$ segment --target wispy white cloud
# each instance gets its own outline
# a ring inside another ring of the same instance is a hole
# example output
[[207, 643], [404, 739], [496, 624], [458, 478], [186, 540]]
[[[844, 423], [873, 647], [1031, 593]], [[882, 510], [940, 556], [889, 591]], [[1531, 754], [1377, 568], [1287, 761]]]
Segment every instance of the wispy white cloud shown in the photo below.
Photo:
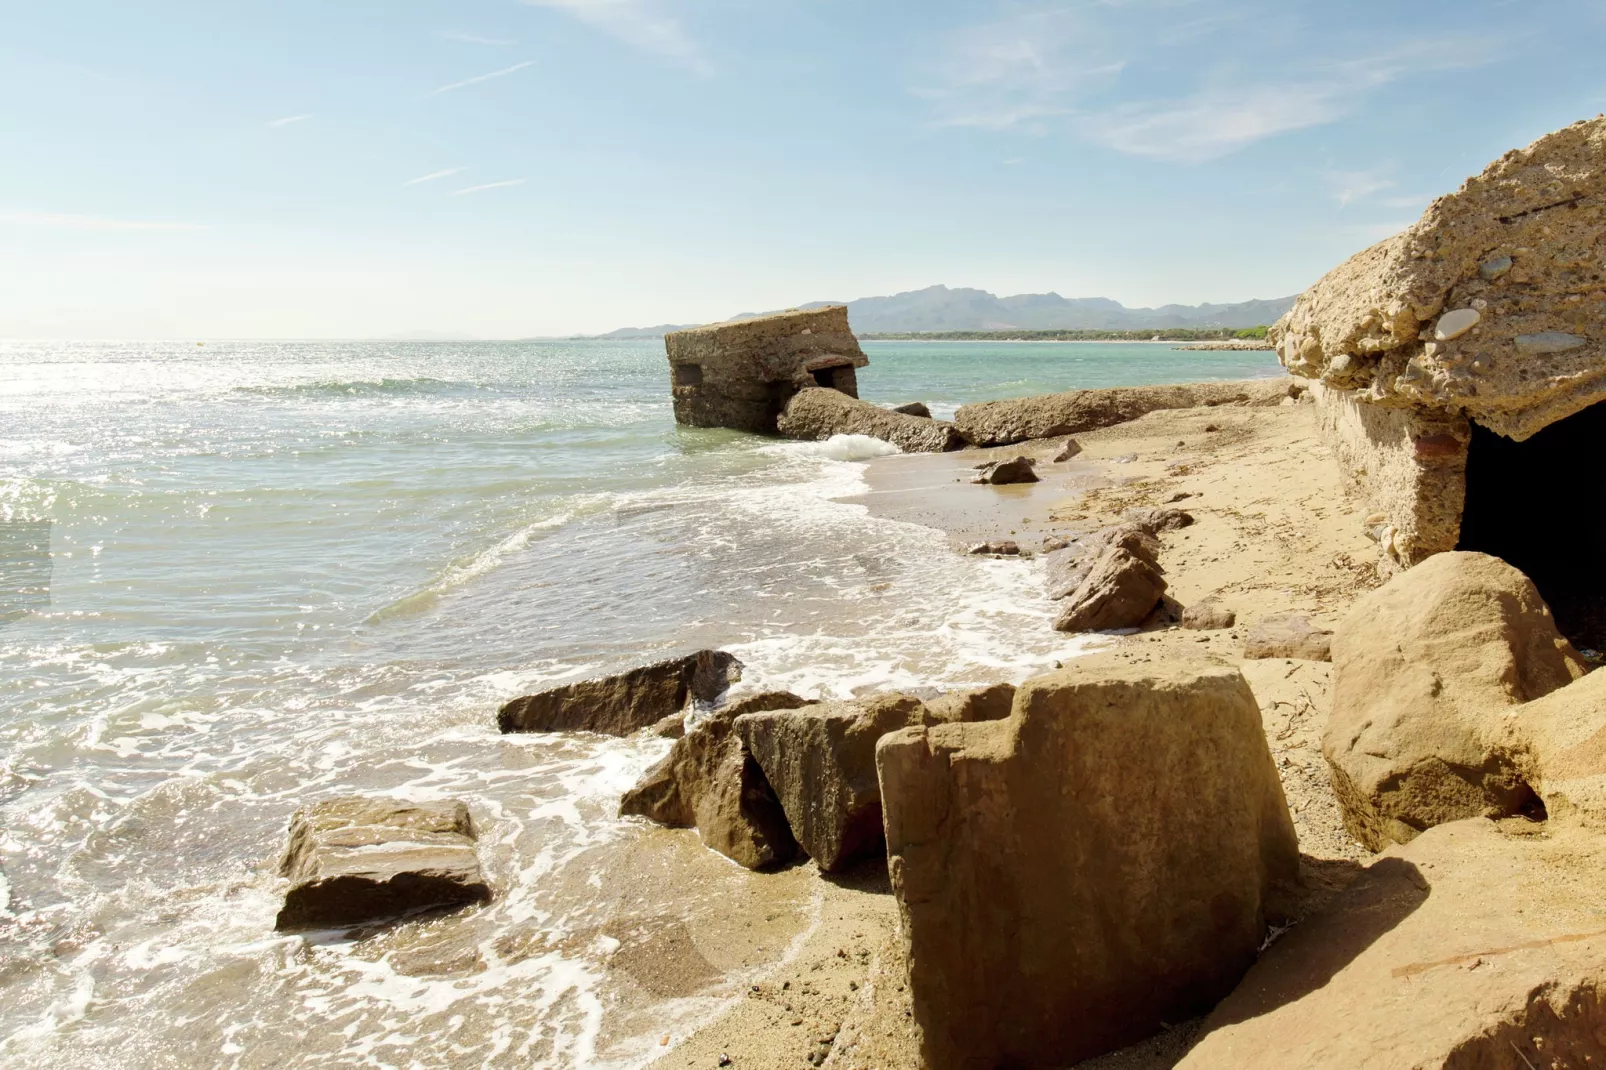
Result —
[[517, 43], [516, 41], [509, 39], [487, 37], [463, 32], [449, 31], [439, 34], [443, 39], [463, 43], [493, 46], [509, 46]]
[[172, 232], [209, 230], [207, 225], [180, 222], [118, 219], [74, 214], [18, 211], [0, 211], [0, 225], [5, 225], [87, 231], [159, 231]]
[[267, 122], [266, 125], [269, 129], [278, 129], [310, 119], [313, 116], [309, 113], [282, 117], [273, 119]]
[[[915, 93], [933, 101], [938, 126], [966, 126], [1037, 133], [1066, 128], [1085, 139], [1129, 155], [1186, 162], [1210, 160], [1279, 134], [1334, 122], [1354, 112], [1374, 90], [1419, 74], [1484, 65], [1496, 57], [1498, 42], [1465, 34], [1444, 36], [1430, 55], [1414, 49], [1360, 51], [1334, 39], [1332, 28], [1298, 24], [1298, 15], [1270, 0], [1248, 0], [1198, 16], [1203, 0], [1086, 0], [1042, 5], [1016, 9], [1007, 18], [968, 28], [953, 39]], [[1381, 190], [1354, 188], [1334, 191], [1344, 204]], [[1260, 57], [1252, 66], [1233, 58], [1248, 54]], [[1347, 57], [1323, 63], [1323, 51]]]
[[471, 186], [454, 191], [453, 196], [462, 196], [500, 188], [512, 187], [524, 184], [528, 180], [522, 177], [518, 178], [503, 180]]
[[712, 74], [712, 66], [678, 21], [663, 10], [663, 0], [523, 0], [526, 5], [564, 10], [584, 22], [643, 51], [670, 59], [700, 74]]
[[518, 63], [511, 66], [437, 87], [429, 92], [426, 96], [433, 96], [457, 90], [469, 86], [501, 78], [534, 65], [535, 61], [531, 60]]
[[460, 173], [465, 168], [459, 167], [453, 167], [418, 176], [405, 182], [404, 186], [413, 186], [433, 181]]
[[1353, 203], [1367, 199], [1378, 193], [1394, 187], [1397, 183], [1386, 176], [1384, 167], [1357, 171], [1343, 170], [1330, 170], [1324, 173], [1324, 177], [1341, 209]]

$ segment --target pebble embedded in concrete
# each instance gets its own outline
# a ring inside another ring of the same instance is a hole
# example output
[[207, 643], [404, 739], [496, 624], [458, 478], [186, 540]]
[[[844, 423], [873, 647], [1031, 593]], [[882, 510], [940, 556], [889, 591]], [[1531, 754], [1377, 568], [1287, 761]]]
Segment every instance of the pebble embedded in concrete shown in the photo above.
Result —
[[1446, 341], [1454, 339], [1466, 333], [1480, 322], [1481, 314], [1474, 308], [1461, 308], [1446, 313], [1437, 320], [1433, 338], [1438, 341]]
[[1535, 355], [1562, 352], [1583, 346], [1587, 341], [1583, 338], [1566, 332], [1548, 331], [1535, 334], [1517, 336], [1515, 343], [1520, 353]]
[[1511, 257], [1506, 255], [1501, 255], [1484, 262], [1479, 269], [1480, 276], [1487, 281], [1492, 281], [1501, 277], [1509, 271], [1513, 263]]

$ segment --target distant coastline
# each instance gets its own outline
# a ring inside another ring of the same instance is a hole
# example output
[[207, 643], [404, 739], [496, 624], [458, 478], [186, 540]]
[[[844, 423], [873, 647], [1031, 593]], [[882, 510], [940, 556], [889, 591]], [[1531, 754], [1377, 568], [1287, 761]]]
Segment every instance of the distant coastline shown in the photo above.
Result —
[[862, 340], [939, 341], [1112, 342], [1176, 342], [1199, 343], [1202, 348], [1272, 348], [1266, 341], [1267, 326], [1259, 325], [1245, 328], [1178, 328], [1114, 330], [1086, 329], [1040, 330], [968, 330], [929, 332], [865, 332], [858, 335]]

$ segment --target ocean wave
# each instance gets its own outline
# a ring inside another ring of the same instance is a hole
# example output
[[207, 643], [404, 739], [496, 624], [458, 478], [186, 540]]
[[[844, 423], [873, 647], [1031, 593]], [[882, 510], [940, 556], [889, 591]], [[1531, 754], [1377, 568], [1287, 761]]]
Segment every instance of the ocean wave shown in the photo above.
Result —
[[395, 378], [384, 377], [375, 379], [330, 380], [290, 384], [255, 384], [232, 387], [230, 393], [285, 398], [331, 396], [387, 396], [436, 395], [493, 389], [483, 384], [456, 380], [444, 380], [427, 377]]

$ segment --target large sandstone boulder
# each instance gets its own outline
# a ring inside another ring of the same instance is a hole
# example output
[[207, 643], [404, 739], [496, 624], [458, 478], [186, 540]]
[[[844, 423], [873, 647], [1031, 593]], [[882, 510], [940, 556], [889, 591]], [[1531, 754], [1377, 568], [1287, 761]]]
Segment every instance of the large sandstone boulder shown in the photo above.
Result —
[[768, 868], [789, 862], [797, 855], [797, 845], [780, 804], [764, 774], [734, 730], [734, 723], [746, 710], [793, 697], [784, 692], [750, 698], [698, 719], [672, 747], [670, 753], [621, 798], [620, 816], [641, 816], [671, 827], [696, 827], [704, 845], [750, 869]]
[[1460, 414], [1517, 441], [1606, 397], [1606, 339], [1599, 310], [1606, 286], [1600, 271], [1600, 248], [1606, 237], [1606, 119], [1598, 117], [1548, 134], [1525, 149], [1509, 152], [1454, 192], [1435, 201], [1417, 223], [1345, 261], [1307, 290], [1269, 334], [1288, 370], [1386, 406], [1411, 406], [1445, 416]]
[[1536, 798], [1520, 763], [1528, 747], [1520, 728], [1527, 715], [1520, 705], [1564, 687], [1587, 668], [1559, 631], [1538, 592], [1525, 576], [1499, 559], [1481, 554], [1453, 552], [1437, 555], [1358, 600], [1333, 637], [1334, 699], [1322, 744], [1348, 832], [1372, 850], [1407, 841], [1431, 826], [1467, 817], [1516, 813], [1532, 806]]
[[475, 834], [467, 805], [461, 801], [407, 802], [394, 799], [350, 796], [323, 800], [297, 812], [291, 821], [288, 845], [280, 863], [280, 874], [292, 882], [275, 923], [279, 931], [352, 926], [430, 908], [457, 906], [488, 900], [492, 894], [481, 870], [475, 848]]
[[1066, 1066], [1138, 1039], [1208, 1008], [1231, 989], [1248, 968], [1298, 869], [1296, 839], [1253, 694], [1237, 669], [1215, 662], [1181, 659], [1133, 665], [1113, 655], [1093, 655], [1021, 685], [1009, 720], [904, 729], [883, 739], [877, 750], [892, 882], [900, 907], [914, 1011], [924, 1033], [924, 1059], [933, 1070], [1010, 1066]]
[[809, 388], [799, 392], [787, 403], [777, 422], [779, 432], [790, 439], [823, 440], [839, 434], [867, 435], [891, 443], [905, 452], [943, 452], [960, 448], [965, 444], [951, 424], [922, 417], [894, 412], [831, 389]]
[[1273, 406], [1290, 396], [1292, 385], [1287, 378], [1076, 390], [1057, 394], [977, 403], [959, 408], [955, 415], [955, 427], [965, 440], [976, 446], [1001, 446], [1029, 440], [1076, 434], [1122, 423], [1157, 410], [1223, 405], [1246, 406]]
[[1105, 549], [1076, 590], [1066, 598], [1064, 607], [1054, 622], [1055, 629], [1066, 632], [1100, 631], [1139, 626], [1159, 604], [1167, 588], [1160, 568], [1150, 560], [1131, 552], [1119, 545], [1110, 545]]
[[947, 693], [925, 700], [922, 723], [928, 724], [970, 722], [1005, 719], [1011, 714], [1016, 688], [1013, 684], [999, 683], [980, 688]]
[[1203, 1034], [1177, 1070], [1413, 1068], [1528, 1070], [1606, 1065], [1606, 926], [1599, 893], [1606, 884], [1606, 854], [1597, 835], [1576, 828], [1471, 819], [1440, 826], [1374, 860], [1335, 900], [1276, 942], [1205, 1023]]
[[736, 720], [736, 731], [777, 793], [794, 836], [823, 872], [837, 872], [858, 858], [881, 849], [883, 841], [881, 799], [875, 764], [876, 741], [889, 732], [921, 722], [925, 710], [920, 700], [901, 695], [885, 695], [862, 700], [824, 703], [802, 709], [747, 714]]
[[588, 731], [623, 736], [653, 725], [682, 710], [691, 701], [710, 703], [717, 700], [741, 675], [741, 663], [732, 655], [724, 651], [702, 650], [688, 656], [667, 660], [608, 677], [569, 684], [507, 702], [498, 712], [498, 727], [502, 733], [523, 732]]

